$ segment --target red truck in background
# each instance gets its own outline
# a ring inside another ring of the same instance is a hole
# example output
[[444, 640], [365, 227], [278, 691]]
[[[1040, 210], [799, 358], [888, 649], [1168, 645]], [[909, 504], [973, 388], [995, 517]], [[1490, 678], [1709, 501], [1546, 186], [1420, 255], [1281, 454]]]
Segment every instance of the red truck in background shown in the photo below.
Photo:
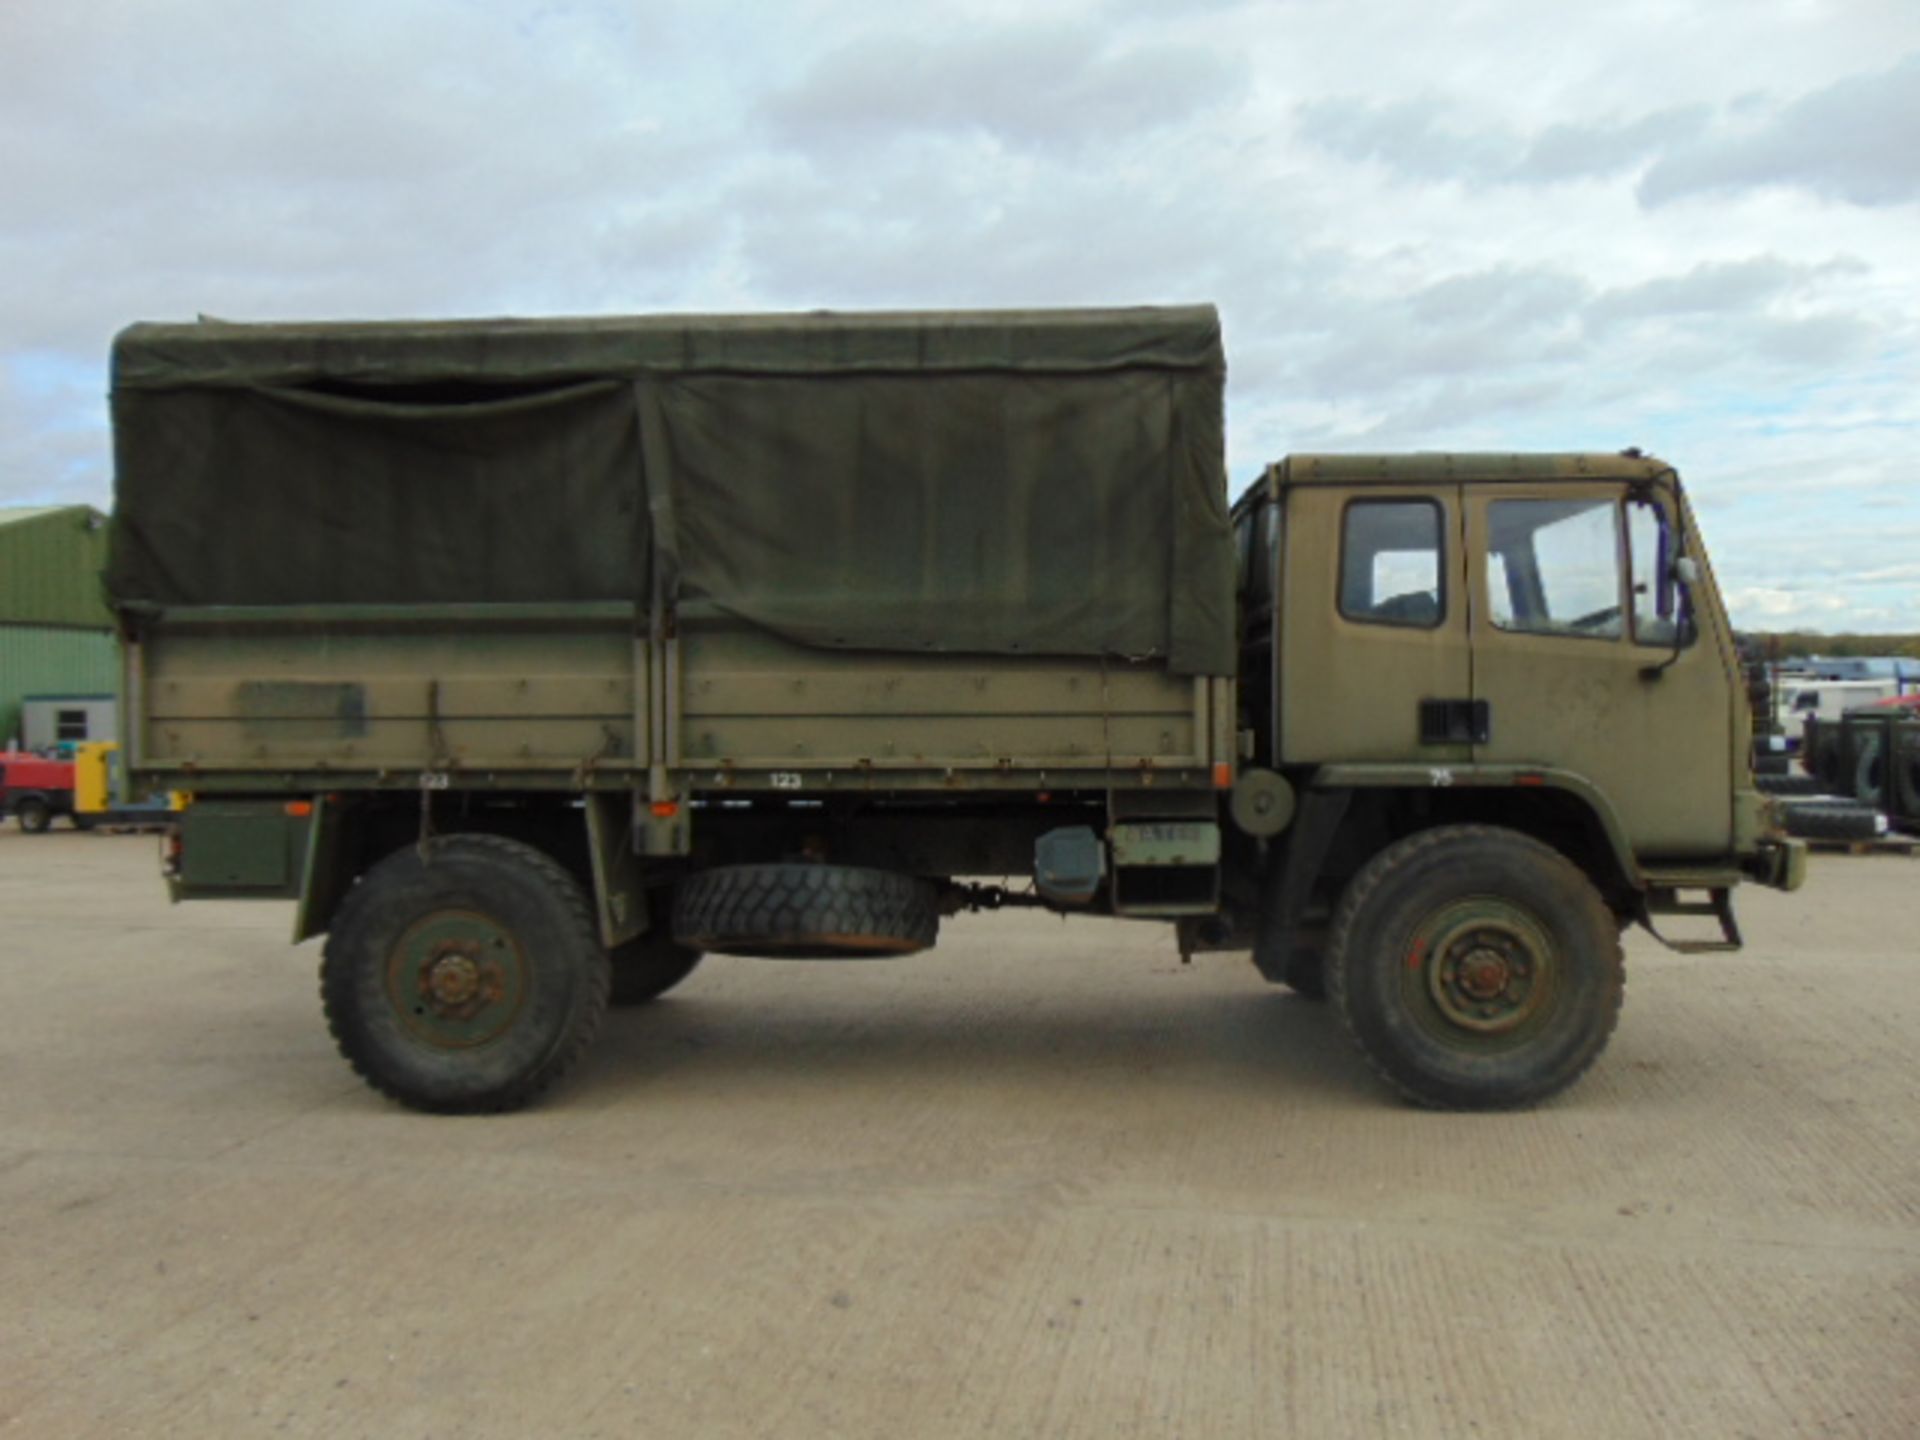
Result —
[[51, 759], [26, 752], [0, 751], [0, 815], [13, 814], [23, 832], [38, 833], [47, 831], [56, 815], [74, 815], [75, 763], [69, 759]]

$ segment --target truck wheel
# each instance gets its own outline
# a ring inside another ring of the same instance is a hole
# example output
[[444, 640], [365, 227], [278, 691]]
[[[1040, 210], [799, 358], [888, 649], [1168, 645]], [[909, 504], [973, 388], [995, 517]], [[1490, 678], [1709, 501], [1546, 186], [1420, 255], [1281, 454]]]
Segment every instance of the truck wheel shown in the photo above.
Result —
[[1296, 945], [1288, 956], [1283, 971], [1285, 985], [1303, 998], [1314, 1002], [1324, 1002], [1328, 997], [1325, 952], [1320, 946]]
[[1505, 1108], [1537, 1102], [1564, 1090], [1594, 1062], [1613, 1032], [1624, 990], [1624, 965], [1614, 918], [1584, 874], [1558, 852], [1520, 833], [1488, 826], [1449, 826], [1410, 836], [1377, 855], [1349, 884], [1336, 916], [1328, 968], [1330, 993], [1347, 1029], [1374, 1069], [1411, 1101], [1442, 1108]]
[[703, 958], [700, 951], [676, 943], [665, 930], [647, 932], [613, 948], [609, 953], [611, 965], [611, 1004], [619, 1008], [644, 1004], [667, 992], [689, 976]]
[[18, 825], [23, 832], [37, 834], [46, 832], [52, 824], [52, 807], [42, 798], [37, 796], [26, 796], [15, 803], [15, 812]]
[[573, 1065], [595, 1034], [608, 1004], [609, 969], [586, 898], [575, 878], [538, 849], [500, 836], [455, 835], [432, 842], [426, 858], [412, 846], [386, 857], [347, 893], [336, 914], [320, 969], [322, 1001], [331, 1032], [348, 1063], [375, 1089], [414, 1109], [448, 1113], [499, 1112], [524, 1106]]
[[680, 883], [674, 910], [673, 935], [680, 944], [708, 952], [793, 958], [851, 958], [908, 954], [933, 945], [939, 921], [936, 891], [927, 881], [886, 871], [805, 863], [774, 863], [722, 867], [701, 872]]

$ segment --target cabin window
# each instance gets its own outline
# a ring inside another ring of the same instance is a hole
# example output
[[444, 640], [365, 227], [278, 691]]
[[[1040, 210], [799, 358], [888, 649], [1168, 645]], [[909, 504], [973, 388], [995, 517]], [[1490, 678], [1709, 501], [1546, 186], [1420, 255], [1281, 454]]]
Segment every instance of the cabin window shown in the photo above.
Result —
[[1428, 628], [1438, 627], [1444, 616], [1442, 508], [1431, 500], [1358, 500], [1347, 506], [1343, 525], [1339, 609], [1343, 617], [1360, 622]]
[[1618, 640], [1623, 634], [1619, 509], [1611, 499], [1544, 500], [1493, 501], [1489, 507], [1488, 598], [1491, 622], [1503, 631]]

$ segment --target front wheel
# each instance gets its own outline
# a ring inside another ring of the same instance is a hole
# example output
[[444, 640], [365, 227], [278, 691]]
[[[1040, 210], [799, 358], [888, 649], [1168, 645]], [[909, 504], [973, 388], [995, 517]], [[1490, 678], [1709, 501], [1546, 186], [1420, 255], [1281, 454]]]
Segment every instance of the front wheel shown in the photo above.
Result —
[[370, 1085], [411, 1108], [437, 1112], [498, 1112], [524, 1106], [573, 1065], [598, 1029], [608, 1003], [608, 962], [579, 882], [543, 852], [514, 840], [489, 835], [455, 835], [396, 852], [377, 864], [345, 897], [335, 918], [321, 965], [321, 994], [328, 1023], [343, 1056]]
[[1614, 1030], [1624, 991], [1624, 964], [1614, 918], [1586, 876], [1560, 853], [1518, 832], [1483, 826], [1449, 826], [1407, 837], [1376, 856], [1350, 883], [1338, 909], [1328, 965], [1329, 992], [1349, 1032], [1374, 1069], [1411, 1101], [1438, 1108], [1483, 1109], [1522, 1106], [1548, 1098], [1572, 1084], [1596, 1060]]
[[36, 834], [46, 832], [52, 824], [52, 809], [45, 800], [36, 796], [28, 796], [16, 802], [15, 813], [18, 825], [22, 832]]

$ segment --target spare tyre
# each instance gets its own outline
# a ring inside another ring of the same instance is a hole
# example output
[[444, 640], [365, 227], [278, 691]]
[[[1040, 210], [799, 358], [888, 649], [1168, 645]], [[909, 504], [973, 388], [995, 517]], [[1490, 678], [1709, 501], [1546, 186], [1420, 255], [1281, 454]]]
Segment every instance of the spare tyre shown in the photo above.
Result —
[[783, 958], [863, 958], [908, 954], [930, 947], [936, 939], [940, 919], [935, 887], [925, 880], [881, 870], [806, 863], [773, 863], [720, 867], [695, 874], [680, 883], [673, 913], [674, 939], [681, 945], [705, 952]]

